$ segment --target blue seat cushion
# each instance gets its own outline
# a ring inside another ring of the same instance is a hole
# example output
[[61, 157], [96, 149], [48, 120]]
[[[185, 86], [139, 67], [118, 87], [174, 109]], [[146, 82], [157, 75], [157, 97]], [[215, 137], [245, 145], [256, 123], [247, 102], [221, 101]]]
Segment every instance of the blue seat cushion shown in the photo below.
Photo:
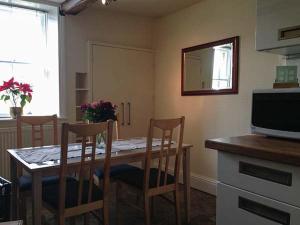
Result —
[[[140, 169], [134, 166], [132, 166], [128, 164], [120, 164], [122, 165], [111, 166], [110, 171], [110, 176], [113, 177], [114, 177], [120, 174], [121, 173], [132, 171], [140, 170]], [[100, 179], [103, 179], [104, 175], [104, 171], [103, 168], [97, 168], [95, 172], [96, 176]]]
[[[115, 178], [125, 183], [138, 188], [141, 189], [143, 188], [144, 178], [144, 170], [142, 169], [138, 169], [140, 170], [134, 170], [126, 172], [121, 173], [117, 176]], [[149, 187], [152, 188], [157, 187], [158, 169], [154, 168], [151, 168], [150, 171]], [[175, 183], [175, 179], [173, 175], [167, 174], [167, 184], [171, 184]], [[163, 172], [161, 172], [160, 183], [161, 187], [163, 185], [164, 181], [165, 173]]]
[[[30, 176], [24, 176], [26, 175], [19, 177], [19, 185], [20, 191], [30, 191], [32, 187], [32, 177]], [[49, 177], [44, 177], [42, 178], [42, 182], [43, 186], [55, 183], [56, 181], [57, 183], [58, 176], [47, 176]]]
[[[70, 177], [66, 179], [65, 208], [70, 208], [74, 207], [78, 205], [79, 183], [75, 178]], [[42, 195], [43, 201], [55, 209], [58, 209], [59, 203], [59, 188], [60, 188], [59, 184], [59, 180], [58, 178], [56, 182], [51, 184], [44, 187], [43, 188]], [[93, 183], [92, 192], [92, 201], [96, 201], [104, 199], [103, 198], [103, 194], [102, 190], [95, 185]], [[88, 202], [88, 197], [89, 183], [86, 179], [84, 182], [83, 180], [82, 199], [82, 203], [80, 204], [84, 204]]]

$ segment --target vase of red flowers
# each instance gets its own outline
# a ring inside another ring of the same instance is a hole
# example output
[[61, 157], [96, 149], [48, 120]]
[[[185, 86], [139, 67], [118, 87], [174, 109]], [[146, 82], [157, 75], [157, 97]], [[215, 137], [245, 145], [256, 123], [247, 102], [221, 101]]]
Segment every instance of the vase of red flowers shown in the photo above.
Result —
[[10, 115], [14, 120], [17, 116], [22, 115], [24, 106], [27, 104], [25, 103], [30, 103], [32, 99], [32, 92], [33, 92], [30, 85], [26, 83], [21, 83], [14, 80], [14, 76], [8, 81], [4, 81], [2, 86], [0, 86], [0, 91], [1, 95], [0, 96], [0, 100], [2, 100], [5, 102], [10, 101], [12, 106], [11, 108], [10, 106]]
[[[95, 123], [104, 122], [108, 120], [114, 120], [114, 122], [117, 118], [116, 115], [117, 106], [108, 101], [105, 101], [101, 100], [95, 102], [81, 105], [81, 110], [84, 114], [83, 115], [83, 119], [89, 122]], [[104, 133], [97, 135], [97, 143], [98, 147], [104, 147], [105, 144], [106, 134]]]

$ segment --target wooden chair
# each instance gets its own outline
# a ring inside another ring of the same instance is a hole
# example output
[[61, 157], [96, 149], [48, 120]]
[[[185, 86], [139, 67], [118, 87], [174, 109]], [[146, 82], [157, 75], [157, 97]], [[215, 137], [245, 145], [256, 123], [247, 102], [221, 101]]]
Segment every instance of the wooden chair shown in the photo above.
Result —
[[[23, 144], [23, 137], [22, 126], [23, 124], [31, 126], [31, 146], [35, 147], [44, 145], [44, 125], [48, 124], [52, 124], [53, 130], [53, 140], [51, 144], [56, 145], [58, 144], [58, 136], [57, 119], [57, 115], [50, 116], [18, 116], [16, 120], [17, 122], [17, 147], [20, 148], [26, 147]], [[30, 193], [32, 185], [32, 177], [28, 175], [23, 175], [23, 171], [18, 167], [18, 175], [19, 179], [17, 192], [17, 196], [23, 209], [19, 213], [24, 220], [25, 225], [26, 223], [26, 209], [25, 205], [26, 201], [26, 198]], [[52, 183], [56, 177], [53, 176], [49, 177], [44, 177], [42, 181], [44, 186], [48, 184], [48, 183]]]
[[[58, 225], [65, 225], [65, 219], [80, 215], [85, 214], [85, 224], [87, 224], [88, 218], [87, 213], [101, 209], [103, 209], [103, 220], [105, 225], [109, 225], [109, 205], [110, 165], [111, 156], [112, 138], [113, 121], [108, 121], [108, 122], [89, 124], [70, 124], [64, 123], [62, 126], [61, 151], [61, 155], [59, 179], [56, 184], [49, 185], [43, 188], [43, 200], [46, 204], [58, 217]], [[107, 131], [106, 144], [106, 151], [105, 155], [103, 189], [98, 188], [94, 183], [93, 177], [95, 168], [97, 167], [95, 157], [96, 159], [96, 135], [104, 131]], [[78, 164], [76, 173], [78, 177], [76, 178], [67, 176], [68, 172], [68, 137], [70, 132], [82, 137], [82, 145], [81, 160]], [[87, 152], [87, 147], [91, 147], [91, 151]]]
[[43, 127], [45, 124], [52, 123], [53, 125], [53, 145], [57, 145], [58, 143], [58, 138], [57, 119], [57, 115], [53, 115], [51, 116], [18, 116], [17, 119], [17, 147], [19, 148], [23, 148], [23, 139], [22, 128], [22, 124], [26, 124], [31, 126], [32, 127], [31, 144], [32, 147], [43, 146], [44, 146], [44, 132]]
[[[43, 126], [47, 124], [51, 124], [52, 122], [53, 128], [53, 140], [52, 144], [57, 146], [58, 142], [58, 136], [57, 119], [57, 115], [53, 115], [51, 116], [18, 116], [16, 122], [17, 120], [17, 148], [22, 148], [24, 147], [23, 142], [23, 137], [22, 126], [23, 124], [30, 125], [31, 127], [31, 143], [32, 147], [43, 146], [45, 142], [44, 141], [44, 131]], [[19, 169], [18, 168], [19, 183], [18, 187], [21, 192], [29, 191], [31, 190], [32, 180], [31, 176], [23, 175], [21, 170]], [[49, 182], [52, 182], [53, 177], [46, 177], [44, 178], [43, 179], [43, 184], [45, 184]]]
[[[151, 119], [148, 134], [145, 160], [143, 169], [123, 173], [116, 177], [118, 180], [143, 191], [144, 203], [145, 225], [151, 225], [150, 210], [150, 204], [154, 196], [160, 196], [169, 192], [173, 192], [175, 200], [176, 222], [177, 225], [181, 224], [180, 212], [179, 181], [180, 164], [182, 155], [182, 146], [184, 126], [185, 117], [174, 119], [157, 120]], [[154, 159], [152, 159], [152, 151], [153, 153], [152, 144], [155, 127], [162, 131], [161, 146], [159, 150], [159, 155], [157, 167], [152, 167]], [[171, 157], [170, 151], [172, 144], [173, 133], [176, 128], [179, 128], [175, 158], [174, 175], [169, 174], [170, 159]], [[119, 193], [125, 193], [118, 190], [116, 191]], [[121, 184], [117, 186], [121, 189]]]
[[[122, 173], [128, 171], [136, 170], [137, 168], [137, 167], [127, 164], [123, 164], [119, 165], [116, 165], [111, 167], [110, 171], [110, 175], [112, 179], [112, 182], [114, 177], [119, 175], [119, 173]], [[96, 169], [94, 178], [96, 184], [100, 184], [102, 179], [103, 179], [104, 171], [102, 167], [101, 167], [97, 169]], [[116, 140], [120, 140], [121, 139], [120, 132], [120, 123], [119, 112], [117, 115], [117, 119], [118, 120], [114, 121], [115, 131], [115, 136]]]

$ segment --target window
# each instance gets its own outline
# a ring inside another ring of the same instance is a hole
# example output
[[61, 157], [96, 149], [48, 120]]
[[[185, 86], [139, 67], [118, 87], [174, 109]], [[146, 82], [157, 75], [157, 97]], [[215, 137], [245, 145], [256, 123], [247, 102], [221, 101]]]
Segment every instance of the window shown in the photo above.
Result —
[[[40, 115], [53, 114], [59, 114], [59, 92], [58, 39], [58, 19], [57, 8], [50, 6], [55, 10], [49, 11], [22, 7], [14, 5], [5, 5], [0, 3], [0, 25], [1, 29], [0, 42], [0, 84], [13, 77], [20, 82], [25, 82], [32, 85], [33, 93], [32, 102], [24, 107], [24, 114]], [[8, 117], [10, 104], [0, 101], [0, 117]]]
[[214, 47], [214, 56], [213, 75], [213, 79], [212, 88], [216, 90], [221, 89], [228, 89], [232, 88], [232, 51], [233, 47], [232, 44], [227, 44], [220, 46]]

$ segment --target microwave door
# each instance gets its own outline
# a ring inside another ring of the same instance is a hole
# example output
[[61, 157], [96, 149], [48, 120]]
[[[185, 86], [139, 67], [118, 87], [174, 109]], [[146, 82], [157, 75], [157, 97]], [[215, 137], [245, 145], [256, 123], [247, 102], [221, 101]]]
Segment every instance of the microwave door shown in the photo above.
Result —
[[300, 93], [296, 92], [286, 93], [253, 93], [252, 110], [252, 130], [256, 133], [260, 133], [272, 136], [286, 137], [293, 138], [300, 138]]

